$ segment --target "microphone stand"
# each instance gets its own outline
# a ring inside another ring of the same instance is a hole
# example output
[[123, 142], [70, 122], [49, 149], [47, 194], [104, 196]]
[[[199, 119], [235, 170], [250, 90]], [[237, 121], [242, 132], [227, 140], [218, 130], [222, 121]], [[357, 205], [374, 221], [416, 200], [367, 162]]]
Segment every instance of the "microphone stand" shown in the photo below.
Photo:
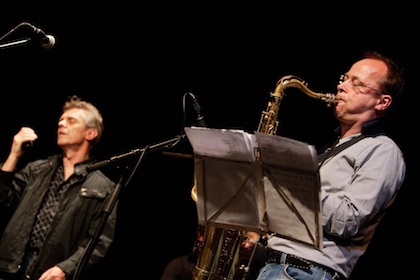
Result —
[[177, 145], [181, 140], [185, 140], [185, 135], [179, 135], [174, 138], [158, 143], [151, 145], [149, 145], [143, 148], [137, 148], [125, 153], [111, 157], [110, 159], [101, 161], [90, 165], [87, 167], [87, 171], [90, 172], [101, 168], [115, 162], [137, 154], [143, 152], [153, 152], [159, 150], [165, 149]]
[[[4, 43], [0, 45], [0, 49], [13, 46], [17, 46], [25, 44], [30, 42], [32, 38], [25, 38], [17, 40], [5, 43]], [[13, 28], [8, 32], [2, 36], [0, 37], [0, 41], [2, 40], [11, 34], [18, 29], [24, 26], [30, 26], [30, 24], [26, 22], [22, 22]]]
[[27, 43], [31, 41], [31, 38], [25, 38], [23, 39], [22, 39], [14, 41], [1, 44], [0, 45], [0, 49], [8, 47], [22, 45]]
[[96, 229], [94, 234], [88, 243], [84, 253], [78, 265], [75, 273], [73, 279], [78, 279], [86, 267], [93, 251], [97, 243], [105, 225], [108, 218], [112, 210], [118, 199], [119, 194], [122, 187], [122, 180], [123, 176], [121, 176], [118, 182], [115, 186], [114, 190], [108, 198], [106, 204], [105, 204], [102, 212], [101, 219]]
[[[122, 186], [123, 176], [121, 176], [113, 191], [109, 196], [104, 206], [101, 218], [99, 223], [96, 229], [94, 234], [88, 243], [84, 253], [81, 259], [78, 264], [76, 271], [74, 275], [73, 280], [77, 280], [86, 267], [93, 251], [97, 243], [105, 225], [108, 218], [118, 199]], [[173, 138], [153, 145], [149, 145], [143, 148], [138, 148], [122, 154], [114, 156], [107, 160], [102, 161], [89, 165], [86, 169], [87, 173], [97, 170], [107, 165], [126, 158], [137, 154], [142, 153], [142, 158], [146, 152], [152, 152], [168, 148], [174, 146], [180, 142], [180, 141], [185, 139], [185, 135], [180, 135]]]

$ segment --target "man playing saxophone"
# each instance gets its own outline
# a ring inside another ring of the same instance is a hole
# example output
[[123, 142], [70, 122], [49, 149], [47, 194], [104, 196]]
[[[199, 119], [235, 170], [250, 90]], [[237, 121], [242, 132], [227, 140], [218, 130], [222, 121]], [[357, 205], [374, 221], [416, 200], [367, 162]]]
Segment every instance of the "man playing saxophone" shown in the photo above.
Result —
[[377, 52], [367, 52], [361, 59], [357, 60], [341, 78], [337, 86], [336, 101], [334, 105], [334, 114], [339, 122], [337, 130], [337, 139], [320, 154], [319, 170], [321, 187], [323, 246], [320, 250], [316, 248], [284, 238], [275, 233], [267, 235], [267, 261], [258, 274], [257, 280], [298, 279], [312, 280], [319, 279], [348, 279], [360, 257], [364, 254], [382, 217], [394, 201], [405, 177], [406, 167], [404, 156], [398, 145], [381, 128], [387, 114], [396, 104], [403, 90], [404, 83], [403, 70], [392, 60]]

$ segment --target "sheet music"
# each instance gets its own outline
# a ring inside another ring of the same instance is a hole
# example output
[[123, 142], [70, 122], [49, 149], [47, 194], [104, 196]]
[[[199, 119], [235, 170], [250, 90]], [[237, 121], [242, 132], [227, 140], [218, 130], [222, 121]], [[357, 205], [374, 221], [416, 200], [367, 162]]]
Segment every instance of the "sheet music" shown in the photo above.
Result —
[[210, 223], [231, 228], [253, 230], [258, 231], [262, 229], [261, 220], [259, 216], [258, 187], [258, 179], [255, 175], [254, 167], [251, 163], [210, 158], [194, 158], [195, 164], [197, 188], [197, 213], [200, 224]]
[[275, 135], [270, 135], [257, 132], [255, 134], [260, 151], [261, 161], [266, 165], [274, 166], [285, 169], [292, 169], [303, 172], [315, 173], [318, 168], [316, 159], [317, 155], [316, 150], [313, 146], [303, 142], [288, 138]]
[[197, 211], [200, 224], [206, 223], [245, 230], [265, 231], [277, 233], [285, 237], [305, 243], [318, 248], [322, 247], [322, 235], [320, 185], [316, 150], [312, 145], [288, 138], [256, 132], [251, 134], [241, 130], [202, 128], [191, 127], [185, 129], [188, 138], [194, 150], [198, 200], [197, 205]]
[[222, 159], [250, 162], [255, 162], [254, 148], [255, 144], [255, 137], [253, 134], [247, 133], [242, 130], [216, 129], [201, 127], [192, 127], [190, 128], [186, 127], [185, 132], [193, 147], [195, 154], [202, 156], [212, 157]]

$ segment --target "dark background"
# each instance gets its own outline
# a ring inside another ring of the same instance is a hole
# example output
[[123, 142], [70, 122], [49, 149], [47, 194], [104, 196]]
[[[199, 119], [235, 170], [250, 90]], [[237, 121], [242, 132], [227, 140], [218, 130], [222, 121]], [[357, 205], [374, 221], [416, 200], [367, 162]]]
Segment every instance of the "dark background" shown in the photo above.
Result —
[[[416, 245], [415, 230], [417, 191], [414, 182], [414, 149], [407, 130], [418, 117], [408, 106], [418, 99], [414, 94], [414, 84], [417, 78], [418, 44], [412, 33], [414, 24], [409, 7], [392, 7], [389, 12], [346, 7], [327, 12], [320, 6], [273, 7], [239, 6], [203, 6], [158, 3], [145, 6], [123, 3], [105, 5], [62, 3], [39, 5], [20, 2], [13, 8], [3, 7], [0, 13], [0, 37], [25, 20], [57, 38], [52, 49], [44, 49], [36, 38], [25, 45], [1, 48], [1, 95], [0, 158], [4, 160], [8, 153], [12, 137], [23, 125], [31, 125], [40, 137], [24, 160], [29, 160], [59, 151], [54, 140], [62, 105], [68, 95], [76, 94], [96, 105], [103, 114], [105, 125], [104, 138], [95, 154], [98, 159], [105, 159], [180, 136], [184, 125], [194, 125], [195, 116], [190, 98], [182, 99], [187, 92], [193, 92], [198, 99], [208, 128], [239, 128], [254, 132], [278, 80], [285, 75], [293, 74], [305, 80], [313, 91], [335, 93], [338, 78], [366, 49], [378, 50], [392, 57], [406, 68], [407, 84], [401, 106], [395, 112], [391, 130], [407, 157], [407, 179], [395, 203], [379, 228], [370, 248], [354, 271], [353, 279], [383, 278], [395, 273], [404, 278], [414, 263], [404, 253]], [[119, 216], [116, 239], [107, 258], [94, 274], [99, 279], [159, 279], [164, 267], [172, 258], [189, 253], [194, 243], [197, 225], [195, 204], [190, 195], [193, 179], [193, 159], [170, 156], [158, 151], [145, 155], [134, 175], [121, 192], [118, 206]], [[282, 102], [279, 113], [280, 126], [277, 134], [317, 145], [322, 143], [337, 124], [326, 104], [291, 88]], [[103, 169], [115, 180], [131, 171], [139, 158], [138, 154]], [[0, 42], [32, 36], [30, 30], [22, 28]], [[169, 150], [178, 154], [192, 154], [187, 140]]]

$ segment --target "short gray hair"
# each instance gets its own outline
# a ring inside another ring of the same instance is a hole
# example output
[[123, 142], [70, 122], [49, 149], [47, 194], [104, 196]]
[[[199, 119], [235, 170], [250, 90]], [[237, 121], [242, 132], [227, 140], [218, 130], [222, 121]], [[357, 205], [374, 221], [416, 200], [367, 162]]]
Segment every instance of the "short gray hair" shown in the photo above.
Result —
[[104, 128], [102, 115], [98, 109], [91, 103], [83, 100], [76, 95], [73, 95], [68, 97], [62, 108], [63, 113], [71, 109], [76, 108], [84, 110], [86, 113], [84, 116], [85, 125], [89, 128], [95, 128], [98, 133], [97, 137], [91, 141], [91, 148], [95, 147], [98, 144], [102, 137]]

